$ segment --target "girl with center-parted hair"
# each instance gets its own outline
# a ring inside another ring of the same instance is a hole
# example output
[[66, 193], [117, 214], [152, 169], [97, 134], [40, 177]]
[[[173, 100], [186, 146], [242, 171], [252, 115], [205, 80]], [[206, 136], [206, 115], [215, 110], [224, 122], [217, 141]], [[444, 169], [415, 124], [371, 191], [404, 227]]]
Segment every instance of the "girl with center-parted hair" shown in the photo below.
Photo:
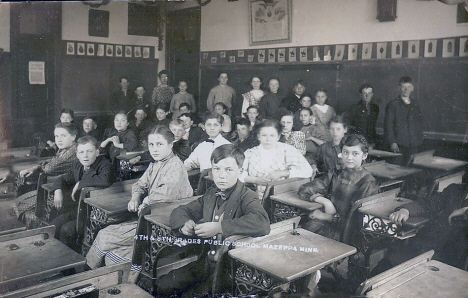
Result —
[[362, 165], [368, 154], [368, 144], [366, 140], [362, 135], [353, 134], [346, 137], [343, 141], [343, 145], [339, 157], [342, 161], [343, 167], [339, 169], [333, 168], [329, 169], [328, 173], [312, 181], [301, 186], [298, 192], [299, 197], [304, 200], [318, 203], [323, 205], [323, 209], [317, 209], [309, 214], [310, 221], [304, 225], [304, 228], [327, 237], [339, 240], [345, 228], [352, 229], [352, 224], [347, 225], [349, 213], [354, 202], [358, 200], [378, 193], [379, 187], [374, 178]]
[[259, 197], [262, 199], [266, 184], [269, 182], [287, 178], [308, 178], [312, 176], [313, 172], [311, 167], [303, 155], [297, 149], [290, 145], [278, 142], [281, 136], [281, 126], [277, 121], [271, 120], [265, 120], [257, 127], [257, 135], [260, 145], [250, 149], [245, 152], [245, 160], [243, 166], [243, 172], [239, 178], [243, 182], [256, 184]]
[[[71, 171], [75, 162], [78, 162], [76, 145], [75, 140], [78, 133], [78, 127], [72, 123], [58, 123], [55, 127], [54, 131], [55, 139], [55, 144], [58, 149], [55, 156], [51, 159], [43, 162], [30, 168], [20, 171], [19, 176], [22, 178], [27, 178], [37, 173], [42, 172], [49, 176], [57, 176]], [[19, 196], [17, 202], [13, 208], [19, 220], [25, 222], [28, 227], [33, 228], [38, 222], [35, 213], [37, 197], [37, 189]]]
[[[172, 132], [165, 126], [157, 126], [150, 131], [148, 138], [148, 147], [150, 155], [154, 160], [139, 180], [133, 184], [131, 198], [128, 204], [128, 210], [131, 212], [136, 212], [140, 213], [143, 209], [157, 203], [166, 202], [171, 202], [192, 196], [193, 192], [189, 182], [187, 172], [183, 163], [172, 151], [174, 136]], [[137, 225], [137, 220], [131, 221], [109, 226], [99, 232], [90, 250], [86, 256], [87, 261], [87, 265], [94, 269], [105, 264], [111, 264], [124, 262], [130, 260], [133, 252], [134, 238]], [[138, 271], [142, 268], [136, 268]]]
[[261, 78], [257, 76], [252, 76], [250, 80], [251, 91], [250, 89], [250, 91], [243, 94], [242, 93], [243, 101], [241, 114], [243, 118], [246, 112], [247, 114], [248, 107], [253, 106], [259, 106], [261, 100], [264, 95], [264, 92], [261, 87], [262, 87], [262, 83], [263, 83]]

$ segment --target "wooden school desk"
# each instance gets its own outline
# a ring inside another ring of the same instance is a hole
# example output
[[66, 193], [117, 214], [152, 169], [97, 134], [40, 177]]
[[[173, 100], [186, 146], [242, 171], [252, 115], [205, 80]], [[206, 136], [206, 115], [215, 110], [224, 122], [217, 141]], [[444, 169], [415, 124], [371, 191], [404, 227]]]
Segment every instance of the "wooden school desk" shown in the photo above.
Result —
[[378, 194], [355, 202], [352, 209], [353, 210], [357, 209], [361, 226], [360, 233], [363, 245], [362, 249], [365, 259], [365, 264], [366, 268], [370, 268], [370, 257], [373, 249], [379, 244], [383, 244], [384, 241], [390, 242], [394, 239], [404, 240], [415, 236], [418, 230], [426, 224], [430, 219], [422, 217], [410, 217], [400, 228], [389, 219], [390, 214], [394, 212], [396, 208], [413, 201], [404, 198], [396, 197], [400, 189], [393, 190]]
[[466, 166], [468, 163], [467, 161], [458, 160], [454, 159], [441, 157], [437, 156], [434, 156], [435, 150], [425, 151], [426, 152], [417, 153], [412, 155], [412, 161], [411, 165], [422, 168], [441, 171], [449, 172]]
[[366, 293], [366, 297], [384, 298], [397, 297], [428, 297], [435, 298], [458, 297], [467, 297], [468, 291], [468, 272], [459, 269], [431, 259], [433, 251], [430, 251], [424, 254], [399, 265], [370, 279], [363, 283], [357, 294], [362, 295]]
[[364, 164], [363, 167], [372, 174], [375, 178], [379, 178], [385, 180], [389, 180], [402, 179], [415, 174], [421, 172], [421, 170], [413, 168], [405, 167], [393, 164], [387, 163], [384, 161], [375, 162]]
[[[180, 205], [184, 205], [199, 198], [201, 196], [192, 197], [178, 200], [170, 203], [160, 203], [154, 206], [151, 210], [151, 214], [144, 216], [144, 220], [146, 221], [149, 241], [146, 242], [146, 247], [142, 251], [144, 254], [145, 265], [142, 269], [142, 273], [148, 277], [153, 279], [158, 276], [166, 274], [170, 271], [177, 268], [159, 268], [156, 276], [153, 273], [153, 265], [157, 262], [158, 256], [163, 249], [173, 246], [176, 236], [170, 226], [170, 216], [173, 210]], [[189, 257], [186, 262], [190, 262]], [[179, 268], [183, 266], [183, 263]]]
[[298, 197], [297, 191], [291, 191], [269, 196], [271, 200], [272, 220], [273, 222], [277, 222], [298, 216], [307, 215], [313, 211], [319, 209], [323, 207], [321, 204], [302, 200]]
[[84, 201], [86, 204], [86, 222], [85, 235], [83, 243], [84, 247], [91, 247], [92, 244], [98, 232], [102, 229], [111, 224], [117, 224], [136, 217], [136, 213], [131, 214], [128, 210], [128, 204], [131, 198], [131, 193], [127, 192], [122, 192], [118, 193], [112, 193], [90, 198], [86, 198]]
[[[237, 247], [229, 251], [229, 255], [236, 263], [232, 268], [237, 268], [235, 271], [236, 294], [242, 295], [251, 294], [259, 292], [267, 292], [281, 284], [294, 281], [300, 278], [311, 274], [327, 265], [356, 253], [356, 248], [316, 234], [303, 229], [298, 229], [294, 231], [288, 231], [273, 235], [268, 235], [258, 239], [249, 237], [245, 242], [255, 243], [255, 247]], [[283, 246], [295, 247], [297, 250], [288, 250], [280, 249], [280, 245]]]
[[467, 161], [458, 160], [442, 157], [434, 156], [435, 150], [428, 151], [417, 153], [412, 155], [410, 161], [410, 166], [416, 167], [424, 170], [430, 178], [434, 180], [434, 184], [430, 187], [431, 191], [437, 190], [441, 192], [446, 187], [452, 183], [461, 183], [464, 173], [463, 169], [468, 165]]
[[74, 251], [58, 240], [54, 238], [55, 226], [49, 226], [37, 229], [24, 231], [16, 233], [0, 236], [0, 262], [2, 270], [0, 272], [0, 294], [32, 284], [36, 283], [42, 278], [49, 277], [64, 270], [74, 268], [81, 272], [85, 263], [85, 258]]
[[6, 298], [38, 298], [54, 296], [75, 289], [79, 289], [85, 287], [94, 287], [99, 289], [99, 297], [127, 298], [132, 297], [151, 298], [152, 296], [136, 285], [127, 281], [130, 269], [130, 262], [126, 262], [107, 266], [71, 275], [38, 284], [38, 285], [27, 287], [14, 291], [10, 292], [5, 295]]
[[393, 162], [402, 157], [402, 154], [400, 153], [396, 153], [388, 151], [379, 150], [375, 149], [371, 149], [368, 151], [368, 155], [370, 159], [383, 160], [387, 161], [388, 162]]

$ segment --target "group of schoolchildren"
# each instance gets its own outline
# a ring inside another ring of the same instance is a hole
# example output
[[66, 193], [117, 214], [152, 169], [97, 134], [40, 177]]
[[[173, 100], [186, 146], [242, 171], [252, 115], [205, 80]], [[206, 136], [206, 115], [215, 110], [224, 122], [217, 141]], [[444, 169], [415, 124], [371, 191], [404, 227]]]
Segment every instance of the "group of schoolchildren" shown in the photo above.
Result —
[[[154, 104], [156, 126], [146, 121], [147, 111], [143, 106], [132, 109], [135, 119], [130, 121], [126, 112], [120, 112], [115, 115], [113, 128], [107, 129], [100, 144], [93, 132], [98, 124], [90, 117], [84, 119], [81, 137], [70, 113], [55, 128], [55, 145], [59, 151], [51, 160], [36, 167], [22, 171], [19, 175], [28, 176], [40, 170], [49, 175], [61, 175], [54, 183], [54, 206], [61, 214], [51, 223], [57, 226], [59, 239], [71, 247], [76, 246], [75, 215], [77, 196], [81, 188], [89, 186], [109, 187], [114, 181], [111, 162], [123, 150], [134, 151], [142, 147], [148, 152], [138, 158], [151, 158], [152, 162], [143, 175], [133, 186], [127, 211], [141, 213], [161, 202], [172, 202], [194, 195], [186, 172], [193, 169], [211, 173], [215, 186], [206, 190], [199, 199], [175, 209], [170, 216], [171, 227], [175, 233], [192, 237], [224, 239], [230, 235], [261, 236], [270, 232], [269, 218], [261, 203], [267, 184], [273, 181], [289, 178], [311, 178], [311, 181], [301, 186], [298, 192], [300, 199], [321, 204], [323, 208], [313, 211], [302, 224], [303, 228], [340, 241], [352, 205], [355, 201], [378, 193], [379, 186], [373, 176], [361, 166], [367, 158], [369, 149], [377, 142], [375, 127], [379, 111], [378, 106], [370, 102], [372, 95], [372, 86], [365, 84], [359, 89], [362, 100], [343, 115], [337, 115], [333, 107], [327, 105], [327, 91], [319, 88], [313, 96], [305, 92], [305, 84], [300, 79], [294, 83], [292, 96], [282, 99], [278, 94], [280, 79], [272, 78], [268, 81], [269, 93], [262, 91], [260, 78], [255, 76], [251, 79], [251, 90], [242, 95], [242, 116], [236, 119], [236, 91], [227, 85], [228, 77], [226, 73], [219, 74], [219, 85], [211, 90], [207, 102], [208, 111], [204, 115], [203, 121], [197, 125], [193, 97], [186, 95], [187, 83], [180, 82], [177, 95], [167, 86], [167, 74], [163, 73], [162, 88], [155, 88], [152, 98], [173, 93], [169, 109], [162, 108], [169, 101]], [[107, 227], [99, 232], [86, 258], [90, 269], [134, 259], [132, 269], [138, 271], [143, 264], [135, 264], [134, 237], [137, 230], [137, 220]], [[179, 269], [157, 280], [158, 292], [168, 294], [184, 289], [190, 289], [185, 296], [208, 293], [218, 251], [214, 249], [189, 268]], [[466, 211], [468, 188], [459, 189], [454, 203], [449, 206], [440, 199], [436, 207], [420, 201], [398, 209], [389, 218], [400, 225], [411, 216], [428, 213], [433, 218], [440, 216], [442, 210], [451, 218]], [[19, 218], [34, 223], [34, 192], [23, 195], [15, 207]], [[306, 281], [302, 290], [309, 296], [317, 295], [318, 272]], [[413, 147], [400, 143], [398, 134], [390, 142], [391, 149], [403, 151]], [[409, 106], [405, 99], [410, 96], [402, 86], [413, 83], [405, 77], [400, 83], [401, 94], [398, 99]], [[403, 106], [397, 113], [412, 113], [411, 108]], [[106, 150], [110, 160], [99, 155]], [[169, 111], [173, 113], [172, 121], [168, 119]], [[397, 124], [386, 129], [399, 129]]]

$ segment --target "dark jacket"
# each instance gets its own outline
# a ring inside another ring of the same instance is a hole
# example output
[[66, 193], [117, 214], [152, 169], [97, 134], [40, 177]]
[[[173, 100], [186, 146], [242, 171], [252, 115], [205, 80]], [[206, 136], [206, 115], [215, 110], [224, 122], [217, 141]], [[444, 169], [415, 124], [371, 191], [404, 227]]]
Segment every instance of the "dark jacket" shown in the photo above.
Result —
[[111, 100], [111, 110], [117, 112], [123, 109], [126, 113], [127, 112], [131, 111], [136, 105], [136, 100], [135, 102], [136, 97], [135, 92], [129, 89], [128, 89], [125, 95], [122, 90], [116, 91], [118, 92], [113, 93]]
[[234, 145], [241, 149], [244, 153], [247, 150], [259, 145], [259, 141], [257, 140], [256, 135], [254, 132], [251, 132], [248, 138], [243, 141], [242, 142], [238, 139], [232, 142], [233, 144]]
[[423, 142], [423, 124], [422, 117], [418, 103], [415, 99], [411, 98], [410, 104], [406, 105], [400, 96], [389, 102], [386, 107], [384, 124], [385, 136], [386, 140], [389, 145], [395, 143], [402, 146], [413, 148], [421, 146]]
[[52, 187], [52, 191], [59, 189], [72, 189], [78, 181], [79, 183], [79, 190], [80, 190], [86, 187], [109, 187], [114, 181], [114, 177], [111, 163], [106, 159], [102, 156], [98, 156], [96, 160], [85, 173], [84, 170], [84, 166], [80, 162], [76, 162], [73, 166], [72, 170], [65, 174], [58, 177], [54, 182]]
[[367, 138], [368, 143], [376, 143], [377, 140], [376, 125], [379, 114], [379, 106], [371, 102], [369, 105], [370, 107], [370, 111], [368, 115], [365, 104], [362, 100], [352, 105], [346, 115], [347, 122], [349, 125], [352, 133], [360, 134]]
[[173, 143], [173, 152], [182, 160], [180, 161], [185, 161], [189, 156], [191, 154], [191, 150], [190, 145], [188, 140], [181, 139]]
[[279, 122], [280, 112], [280, 107], [281, 101], [280, 97], [281, 96], [276, 93], [268, 93], [262, 97], [259, 107], [259, 114], [262, 120], [263, 119], [267, 119], [278, 120]]
[[[233, 191], [227, 200], [223, 219], [221, 223], [224, 238], [234, 235], [254, 236], [262, 236], [270, 233], [270, 224], [268, 216], [261, 204], [257, 194], [238, 181]], [[212, 218], [216, 202], [216, 194], [217, 189], [213, 187], [209, 189], [202, 197], [197, 200], [176, 208], [172, 212], [170, 218], [170, 225], [172, 229], [177, 230], [182, 227], [187, 221], [192, 220], [195, 222], [212, 222]]]
[[[122, 142], [124, 145], [123, 149], [125, 149], [128, 153], [137, 150], [138, 146], [138, 140], [133, 131], [129, 129], [120, 132], [113, 128], [107, 128], [104, 133], [103, 141], [110, 137], [114, 136], [118, 136], [121, 144]], [[109, 155], [111, 160], [120, 154], [121, 149], [114, 146], [112, 142], [108, 143], [108, 147], [110, 143]]]
[[[189, 144], [191, 147], [195, 144], [198, 144], [208, 139], [208, 136], [204, 130], [199, 127], [191, 127], [189, 132], [189, 136], [188, 138]], [[193, 147], [192, 150], [194, 149]]]
[[300, 103], [300, 99], [294, 94], [293, 95], [283, 98], [280, 105], [281, 108], [284, 108], [294, 113], [296, 112], [302, 107]]

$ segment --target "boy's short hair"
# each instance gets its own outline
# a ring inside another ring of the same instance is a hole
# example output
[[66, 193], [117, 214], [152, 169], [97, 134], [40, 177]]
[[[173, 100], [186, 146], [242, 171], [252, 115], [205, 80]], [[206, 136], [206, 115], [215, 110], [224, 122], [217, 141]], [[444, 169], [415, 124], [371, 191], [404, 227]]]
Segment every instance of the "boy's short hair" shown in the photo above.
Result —
[[178, 119], [179, 117], [179, 119], [183, 117], [185, 117], [190, 118], [193, 122], [193, 117], [195, 116], [191, 113], [184, 113], [180, 115], [179, 115]]
[[[224, 118], [221, 116], [212, 112], [208, 111], [204, 113], [203, 117], [203, 121], [204, 125], [209, 119], [216, 119], [222, 126]], [[191, 119], [193, 120], [192, 117]]]
[[294, 118], [294, 116], [293, 112], [292, 112], [288, 110], [284, 109], [280, 111], [280, 119], [285, 116], [290, 116]]
[[253, 108], [257, 110], [257, 114], [259, 111], [259, 107], [255, 105], [253, 105], [249, 106], [246, 110], [248, 113], [249, 110]]
[[165, 74], [167, 76], [168, 76], [168, 72], [165, 70], [161, 70], [158, 74], [158, 76], [160, 79], [162, 75]]
[[220, 161], [227, 158], [231, 157], [234, 158], [239, 168], [241, 168], [242, 167], [244, 162], [245, 156], [241, 149], [231, 144], [226, 144], [218, 147], [214, 150], [211, 156], [210, 160], [211, 162], [216, 164]]
[[301, 101], [304, 97], [308, 97], [312, 100], [314, 97], [309, 93], [303, 93], [300, 98]]
[[229, 76], [227, 72], [225, 71], [219, 71], [218, 73], [218, 77], [217, 75], [218, 79], [222, 74], [226, 74], [226, 75], [229, 79]]
[[142, 87], [144, 91], [145, 89], [145, 88], [142, 84], [138, 84], [135, 88], [135, 90], [136, 90], [141, 87]]
[[190, 104], [183, 102], [185, 103], [181, 103], [178, 108], [179, 108], [179, 110], [183, 107], [187, 107], [189, 111], [190, 109], [191, 111], [191, 107]]
[[311, 116], [313, 115], [313, 113], [311, 109], [309, 108], [303, 107], [298, 111], [300, 112], [304, 111], [308, 111]]
[[169, 124], [169, 128], [171, 125], [176, 126], [183, 126], [183, 124], [184, 124], [182, 120], [178, 119], [176, 119], [172, 120]]
[[337, 115], [333, 117], [330, 121], [330, 123], [332, 122], [337, 123], [341, 123], [345, 129], [346, 128], [348, 127], [348, 123], [346, 121], [345, 117], [344, 117], [341, 115]]
[[75, 136], [77, 135], [79, 130], [77, 125], [73, 123], [59, 123], [55, 125], [55, 128], [62, 128], [66, 130], [67, 130], [70, 135]]
[[280, 83], [280, 79], [277, 77], [270, 77], [268, 81], [268, 85], [269, 84], [271, 80], [277, 80], [278, 82], [279, 83]]
[[68, 108], [62, 108], [60, 114], [61, 115], [65, 113], [66, 114], [68, 114], [72, 117], [70, 118], [74, 118], [74, 111], [72, 109]]
[[93, 117], [89, 116], [85, 116], [82, 121], [83, 122], [86, 120], [92, 120], [94, 124], [98, 125], [97, 124], [97, 123], [95, 119]]
[[169, 112], [169, 105], [164, 103], [160, 103], [156, 105], [155, 110], [155, 111], [159, 109], [160, 109], [166, 112], [166, 113]]
[[360, 147], [364, 154], [367, 153], [368, 153], [369, 149], [368, 143], [366, 139], [363, 135], [357, 134], [352, 134], [348, 136], [346, 136], [343, 140], [343, 146], [360, 146]]
[[250, 128], [251, 124], [251, 122], [246, 118], [241, 118], [238, 120], [236, 125], [243, 125], [249, 128]]
[[123, 76], [119, 78], [119, 83], [121, 83], [123, 79], [127, 80], [127, 82], [130, 82], [128, 78], [129, 77]]
[[93, 137], [88, 135], [86, 136], [80, 137], [77, 141], [77, 145], [84, 145], [90, 143], [96, 148], [94, 149], [98, 149], [98, 141]]
[[295, 80], [293, 84], [293, 87], [299, 86], [300, 85], [305, 87], [305, 84], [303, 80], [299, 79], [297, 80]]
[[123, 110], [119, 110], [115, 115], [114, 118], [114, 120], [116, 116], [119, 115], [124, 115], [127, 119], [128, 121], [128, 116], [127, 112]]
[[401, 77], [399, 81], [399, 85], [401, 84], [408, 83], [413, 84], [413, 81], [411, 77], [407, 76], [402, 76], [404, 77]]
[[359, 89], [359, 93], [363, 93], [361, 92], [365, 89], [371, 88], [372, 90], [373, 88], [370, 84], [366, 83], [365, 83], [361, 85]]

